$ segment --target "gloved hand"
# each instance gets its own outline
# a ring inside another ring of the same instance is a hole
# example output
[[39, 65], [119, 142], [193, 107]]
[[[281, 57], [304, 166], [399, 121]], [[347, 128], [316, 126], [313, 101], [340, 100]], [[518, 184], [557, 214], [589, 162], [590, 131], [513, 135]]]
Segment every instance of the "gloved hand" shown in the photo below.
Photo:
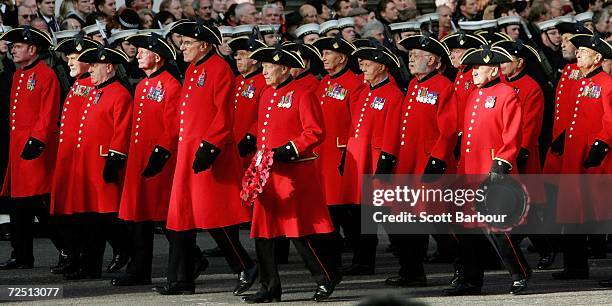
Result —
[[506, 175], [509, 174], [512, 168], [511, 164], [505, 161], [499, 159], [495, 159], [492, 165], [489, 173], [483, 185], [495, 184], [502, 182]]
[[395, 166], [397, 162], [397, 158], [393, 155], [389, 153], [382, 151], [381, 150], [377, 163], [375, 174], [379, 175], [380, 174], [392, 174]]
[[240, 157], [243, 157], [256, 150], [257, 148], [257, 140], [256, 136], [253, 135], [249, 133], [247, 133], [240, 141], [237, 145], [239, 152]]
[[111, 183], [119, 181], [119, 171], [124, 167], [126, 160], [126, 156], [110, 151], [106, 159], [105, 165], [103, 171], [103, 178], [106, 183]]
[[274, 161], [283, 162], [292, 162], [296, 160], [297, 160], [298, 156], [297, 151], [291, 142], [289, 142], [284, 145], [271, 149], [274, 153], [273, 157]]
[[171, 155], [171, 152], [164, 148], [158, 145], [156, 145], [153, 150], [149, 158], [147, 165], [143, 171], [142, 176], [147, 178], [152, 177], [160, 173]]
[[194, 162], [193, 163], [192, 168], [196, 174], [202, 171], [204, 171], [210, 168], [217, 157], [220, 154], [221, 150], [206, 141], [202, 141], [198, 149], [195, 154]]
[[561, 156], [564, 152], [564, 151], [565, 131], [565, 129], [551, 144], [551, 145], [550, 149], [552, 154], [554, 154], [558, 156]]
[[595, 140], [592, 145], [586, 160], [583, 163], [583, 167], [587, 168], [600, 166], [603, 160], [606, 156], [609, 150], [609, 145], [604, 142], [600, 140]]
[[45, 147], [45, 144], [37, 139], [30, 137], [26, 143], [21, 154], [21, 158], [25, 160], [32, 160], [38, 158], [42, 153]]
[[447, 166], [444, 161], [431, 156], [430, 157], [424, 171], [424, 175], [422, 178], [422, 182], [433, 182], [437, 180], [446, 172]]

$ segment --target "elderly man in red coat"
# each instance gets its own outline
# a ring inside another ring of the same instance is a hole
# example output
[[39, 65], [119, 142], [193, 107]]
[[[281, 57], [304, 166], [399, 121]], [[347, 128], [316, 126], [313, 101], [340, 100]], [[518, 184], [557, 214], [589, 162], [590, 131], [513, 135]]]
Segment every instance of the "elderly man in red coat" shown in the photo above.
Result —
[[[377, 174], [425, 174], [429, 180], [448, 172], [449, 166], [452, 173], [455, 167], [452, 152], [456, 142], [457, 128], [457, 105], [452, 82], [438, 71], [442, 61], [448, 61], [448, 51], [442, 43], [427, 34], [408, 37], [399, 42], [410, 54], [409, 70], [414, 77], [408, 87], [408, 92], [398, 113], [386, 122], [383, 144], [378, 163]], [[428, 234], [390, 234], [390, 238], [397, 248], [400, 266], [399, 276], [388, 278], [385, 283], [394, 286], [426, 286], [426, 278], [423, 266], [423, 260], [426, 255]], [[417, 209], [416, 214], [427, 209]]]
[[52, 69], [39, 59], [39, 54], [50, 46], [51, 40], [47, 34], [26, 26], [12, 29], [3, 34], [0, 39], [12, 42], [11, 51], [15, 64], [19, 67], [13, 75], [12, 87], [10, 93], [10, 135], [8, 164], [0, 195], [9, 197], [12, 208], [10, 213], [11, 227], [11, 244], [14, 252], [9, 260], [0, 264], [0, 269], [32, 268], [34, 263], [33, 250], [33, 235], [34, 217], [37, 216], [42, 225], [49, 221], [48, 201], [50, 192], [57, 144], [57, 119], [59, 115], [59, 82]]
[[[203, 22], [178, 21], [170, 31], [182, 35], [181, 49], [185, 61], [191, 63], [186, 72], [185, 79], [179, 99], [178, 118], [179, 125], [176, 167], [173, 180], [167, 219], [168, 238], [170, 243], [167, 285], [154, 288], [157, 292], [164, 295], [191, 294], [195, 292], [193, 273], [195, 264], [192, 251], [195, 247], [196, 241], [197, 229], [206, 229], [224, 252], [225, 257], [233, 272], [238, 274], [238, 281], [233, 294], [239, 294], [247, 290], [253, 283], [257, 274], [257, 268], [243, 247], [239, 239], [239, 225], [250, 221], [250, 210], [242, 205], [240, 197], [242, 168], [233, 133], [234, 121], [234, 113], [232, 95], [234, 88], [234, 77], [228, 64], [214, 51], [214, 45], [221, 44], [221, 34], [217, 28], [207, 26]], [[208, 265], [205, 260], [201, 265]]]
[[337, 246], [333, 244], [332, 233], [334, 229], [326, 207], [316, 156], [312, 151], [323, 141], [324, 135], [323, 119], [320, 105], [312, 91], [303, 87], [302, 83], [295, 81], [290, 75], [290, 68], [303, 68], [304, 64], [300, 56], [296, 53], [286, 50], [284, 46], [278, 45], [274, 47], [262, 48], [252, 53], [250, 57], [263, 62], [263, 74], [269, 87], [260, 97], [258, 127], [258, 152], [251, 168], [273, 161], [266, 176], [267, 182], [253, 203], [253, 217], [251, 235], [255, 240], [256, 251], [260, 270], [260, 290], [256, 293], [242, 298], [246, 303], [261, 303], [281, 300], [282, 290], [276, 262], [275, 243], [281, 238], [287, 238], [292, 241], [318, 285], [312, 299], [316, 301], [327, 299], [341, 279], [336, 260]]

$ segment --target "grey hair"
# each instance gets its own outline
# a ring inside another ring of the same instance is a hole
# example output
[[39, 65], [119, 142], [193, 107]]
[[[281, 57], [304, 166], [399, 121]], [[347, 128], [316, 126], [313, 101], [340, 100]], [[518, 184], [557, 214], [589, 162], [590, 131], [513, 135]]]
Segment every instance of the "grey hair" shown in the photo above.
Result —
[[365, 38], [372, 37], [372, 33], [377, 30], [383, 33], [384, 33], [385, 28], [381, 21], [375, 20], [371, 20], [363, 26], [362, 32], [363, 34], [362, 36]]
[[261, 11], [264, 15], [266, 11], [266, 10], [273, 9], [281, 9], [274, 3], [266, 3], [266, 4], [262, 6]]
[[244, 11], [247, 6], [253, 6], [255, 5], [249, 2], [239, 3], [235, 8], [235, 14], [236, 20], [240, 20], [243, 15], [244, 17], [245, 12]]
[[[197, 12], [200, 8], [200, 1], [202, 0], [194, 0], [192, 3], [192, 8]], [[208, 1], [211, 3], [212, 6], [212, 0]]]

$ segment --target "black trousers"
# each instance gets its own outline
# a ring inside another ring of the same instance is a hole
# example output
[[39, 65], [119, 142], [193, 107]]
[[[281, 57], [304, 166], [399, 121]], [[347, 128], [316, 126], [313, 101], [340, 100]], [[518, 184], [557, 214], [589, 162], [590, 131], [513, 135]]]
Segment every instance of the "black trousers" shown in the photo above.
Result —
[[37, 218], [42, 229], [48, 235], [55, 247], [59, 250], [65, 248], [63, 241], [59, 237], [58, 231], [55, 225], [50, 222], [49, 203], [49, 194], [36, 196], [10, 199], [10, 217], [11, 245], [13, 249], [11, 257], [24, 264], [34, 264], [33, 250], [34, 228], [34, 218]]
[[562, 244], [562, 248], [564, 256], [563, 267], [564, 265], [564, 270], [572, 272], [581, 272], [589, 270], [588, 261], [588, 242], [587, 235], [577, 234], [567, 234], [561, 236]]
[[427, 251], [429, 235], [425, 234], [389, 234], [390, 241], [396, 247], [400, 266], [399, 275], [400, 276], [407, 279], [416, 279], [425, 275], [423, 263]]
[[114, 218], [109, 222], [106, 236], [106, 240], [109, 244], [113, 250], [113, 254], [127, 254], [131, 249], [129, 236], [125, 236], [129, 231], [126, 221], [118, 218]]
[[[290, 238], [312, 276], [318, 285], [328, 284], [333, 281], [337, 280], [340, 276], [339, 267], [334, 264], [337, 256], [338, 246], [333, 244], [335, 240], [332, 234], [317, 234], [296, 238]], [[282, 293], [282, 289], [276, 261], [275, 248], [276, 238], [269, 239], [263, 238], [255, 238], [255, 243], [259, 270], [261, 290], [273, 296], [280, 296]]]
[[[177, 231], [167, 230], [167, 236], [170, 246], [168, 264], [168, 283], [179, 283], [192, 284], [194, 281], [193, 276], [193, 272], [195, 268], [195, 261], [196, 257], [193, 250], [197, 248], [196, 242], [197, 230]], [[242, 245], [239, 238], [239, 224], [226, 227], [207, 230], [211, 235], [223, 252], [225, 258], [233, 273], [238, 273], [254, 266], [254, 263]]]
[[126, 272], [135, 277], [146, 279], [151, 278], [152, 268], [153, 249], [154, 231], [155, 221], [143, 221], [141, 222], [126, 222], [127, 227], [131, 244], [131, 247], [129, 251], [130, 257], [130, 261], [127, 266]]
[[371, 267], [375, 267], [376, 252], [376, 248], [378, 244], [378, 238], [376, 234], [363, 234], [361, 231], [361, 209], [360, 205], [345, 205], [344, 213], [346, 214], [346, 221], [344, 229], [345, 235], [353, 247], [353, 253], [352, 264]]

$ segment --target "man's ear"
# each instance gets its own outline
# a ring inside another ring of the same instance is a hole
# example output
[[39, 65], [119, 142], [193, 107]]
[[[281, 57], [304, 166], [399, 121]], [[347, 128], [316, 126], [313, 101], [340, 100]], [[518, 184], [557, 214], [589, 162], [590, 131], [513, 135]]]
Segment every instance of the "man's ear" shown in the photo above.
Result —
[[491, 74], [492, 74], [493, 77], [495, 77], [499, 76], [500, 66], [496, 66], [491, 68], [493, 69], [493, 70]]

